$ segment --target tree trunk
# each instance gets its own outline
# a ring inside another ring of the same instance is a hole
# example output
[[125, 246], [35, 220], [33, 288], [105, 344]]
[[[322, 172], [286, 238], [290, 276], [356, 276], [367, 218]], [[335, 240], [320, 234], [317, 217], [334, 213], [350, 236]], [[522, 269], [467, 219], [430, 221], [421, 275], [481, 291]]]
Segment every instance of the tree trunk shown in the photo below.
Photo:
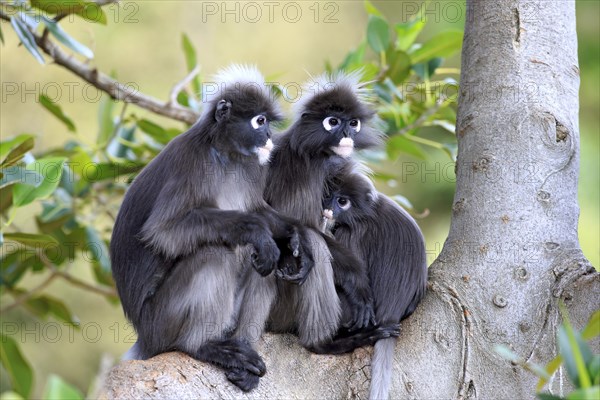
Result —
[[[439, 257], [431, 267], [429, 293], [414, 315], [405, 322], [397, 347], [391, 398], [534, 398], [536, 378], [495, 354], [493, 346], [504, 343], [525, 359], [546, 364], [557, 352], [555, 337], [560, 318], [557, 303], [564, 299], [575, 327], [581, 328], [594, 310], [600, 308], [600, 279], [579, 248], [577, 233], [577, 183], [579, 163], [578, 95], [579, 80], [574, 1], [467, 1], [467, 16], [462, 56], [462, 69], [457, 128], [458, 144], [457, 183], [450, 234]], [[251, 398], [288, 397], [366, 398], [369, 350], [359, 350], [352, 356], [337, 357], [309, 355], [295, 344], [289, 345], [289, 335], [266, 335], [258, 347], [270, 369]], [[241, 395], [214, 368], [168, 355], [157, 361], [125, 363], [113, 372], [107, 383], [107, 396], [170, 397], [186, 388], [192, 397], [233, 397]], [[567, 376], [559, 372], [551, 384], [552, 391], [559, 394]], [[154, 379], [174, 371], [165, 388]]]

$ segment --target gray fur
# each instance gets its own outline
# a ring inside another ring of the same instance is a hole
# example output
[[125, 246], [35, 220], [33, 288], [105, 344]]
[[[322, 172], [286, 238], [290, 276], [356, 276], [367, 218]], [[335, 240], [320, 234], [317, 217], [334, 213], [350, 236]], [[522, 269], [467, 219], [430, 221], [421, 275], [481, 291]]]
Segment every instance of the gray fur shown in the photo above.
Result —
[[[379, 143], [379, 135], [369, 123], [375, 114], [364, 101], [363, 92], [360, 88], [360, 72], [350, 74], [341, 73], [333, 76], [323, 76], [313, 80], [317, 87], [317, 93], [304, 96], [295, 109], [296, 119], [291, 127], [275, 141], [276, 146], [272, 153], [265, 198], [275, 210], [312, 228], [310, 237], [315, 265], [311, 274], [300, 289], [283, 282], [278, 282], [278, 302], [270, 318], [270, 328], [277, 331], [296, 331], [304, 345], [311, 348], [332, 338], [344, 317], [344, 324], [361, 327], [373, 322], [373, 309], [369, 285], [364, 266], [350, 251], [329, 238], [317, 233], [321, 230], [322, 195], [325, 183], [329, 176], [353, 149], [347, 147], [343, 153], [338, 150], [342, 144], [353, 143], [356, 149], [368, 148]], [[336, 289], [343, 293], [346, 301], [353, 308], [346, 316], [342, 316], [340, 300]], [[328, 129], [323, 121], [336, 118], [335, 128]], [[360, 120], [361, 129], [352, 129], [352, 123]]]
[[[279, 245], [286, 248], [291, 239], [290, 232], [297, 228], [274, 213], [263, 199], [267, 168], [261, 164], [270, 148], [271, 133], [267, 122], [279, 119], [274, 103], [263, 88], [255, 89], [253, 85], [236, 85], [231, 79], [243, 76], [242, 84], [259, 76], [258, 72], [245, 67], [233, 67], [219, 75], [224, 81], [218, 96], [207, 104], [201, 118], [190, 130], [171, 141], [163, 150], [134, 180], [125, 197], [116, 221], [111, 242], [111, 257], [113, 274], [126, 316], [131, 320], [138, 334], [138, 340], [126, 357], [146, 359], [164, 351], [180, 350], [202, 361], [211, 362], [224, 368], [229, 379], [245, 391], [254, 388], [266, 370], [262, 359], [249, 345], [251, 338], [237, 324], [254, 324], [260, 336], [276, 293], [275, 276], [271, 273], [277, 264], [280, 253]], [[264, 121], [260, 124], [250, 123], [258, 116]]]
[[[427, 277], [427, 268], [424, 239], [419, 227], [411, 216], [395, 202], [386, 196], [375, 191], [372, 183], [366, 176], [356, 173], [357, 168], [348, 162], [330, 181], [324, 199], [324, 208], [329, 209], [334, 220], [332, 227], [335, 238], [354, 250], [356, 255], [366, 261], [366, 267], [375, 302], [375, 314], [377, 322], [383, 327], [395, 325], [412, 314], [425, 293]], [[389, 391], [396, 337], [389, 337], [376, 340], [374, 355], [372, 361], [372, 375], [370, 400], [387, 399]], [[350, 344], [361, 344], [358, 340], [354, 343], [345, 338]], [[362, 332], [356, 332], [357, 338]]]
[[397, 340], [396, 338], [389, 338], [385, 339], [381, 339], [375, 343], [373, 357], [371, 363], [372, 367], [369, 400], [387, 400], [389, 397], [389, 389], [391, 381], [394, 353]]
[[301, 343], [307, 347], [319, 342], [326, 341], [334, 335], [339, 325], [341, 314], [341, 309], [335, 288], [331, 263], [331, 255], [323, 239], [315, 231], [308, 231], [309, 239], [312, 244], [313, 255], [315, 264], [310, 274], [302, 286], [292, 285], [282, 281], [277, 282], [278, 299], [271, 313], [269, 326], [271, 330], [278, 332], [297, 332]]

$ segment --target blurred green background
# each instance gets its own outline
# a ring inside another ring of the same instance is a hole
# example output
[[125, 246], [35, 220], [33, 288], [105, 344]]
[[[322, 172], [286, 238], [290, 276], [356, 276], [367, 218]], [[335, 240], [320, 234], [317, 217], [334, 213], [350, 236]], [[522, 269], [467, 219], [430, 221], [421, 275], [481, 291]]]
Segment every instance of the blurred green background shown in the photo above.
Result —
[[[234, 2], [168, 1], [125, 1], [107, 7], [108, 26], [91, 24], [73, 16], [61, 24], [74, 37], [92, 49], [95, 54], [94, 64], [103, 72], [113, 72], [121, 82], [128, 82], [145, 93], [166, 101], [170, 88], [188, 72], [180, 46], [182, 32], [186, 33], [196, 47], [203, 77], [208, 77], [219, 68], [232, 62], [256, 64], [272, 80], [284, 83], [303, 82], [309, 73], [314, 75], [323, 72], [325, 60], [337, 66], [350, 49], [355, 48], [364, 38], [368, 18], [361, 1], [275, 3], [271, 8], [257, 1], [261, 14], [257, 15], [257, 8]], [[109, 353], [118, 358], [136, 339], [127, 325], [120, 307], [61, 282], [55, 282], [47, 290], [68, 301], [73, 312], [79, 316], [83, 329], [76, 331], [61, 323], [42, 323], [17, 310], [3, 317], [18, 329], [25, 356], [31, 360], [36, 370], [36, 394], [40, 392], [49, 372], [57, 373], [84, 391], [98, 370], [102, 353]], [[83, 141], [92, 144], [97, 133], [97, 112], [100, 93], [57, 65], [38, 65], [24, 49], [18, 47], [18, 40], [3, 22], [5, 43], [0, 49], [0, 77], [2, 84], [0, 132], [3, 138], [23, 133], [37, 133], [36, 150], [59, 146], [72, 137], [63, 124], [36, 103], [39, 94], [45, 94], [61, 105], [63, 111], [74, 120]], [[580, 94], [581, 171], [579, 197], [581, 212], [579, 226], [580, 241], [586, 255], [597, 268], [600, 261], [599, 218], [600, 82], [599, 38], [600, 2], [577, 1], [579, 56], [582, 83]], [[410, 200], [419, 212], [429, 211], [418, 221], [426, 236], [429, 263], [440, 253], [448, 231], [454, 184], [453, 166], [447, 155], [435, 149], [425, 149], [428, 155], [426, 161], [403, 154], [397, 161], [387, 163], [385, 167], [402, 178], [379, 183], [379, 189], [390, 194], [401, 194]], [[418, 40], [423, 41], [438, 32], [450, 29], [462, 29], [464, 22], [464, 5], [461, 1], [432, 2], [428, 11], [428, 23]], [[421, 2], [373, 1], [391, 23], [404, 22], [413, 16]], [[30, 211], [21, 211], [14, 222], [24, 230], [35, 225]], [[136, 115], [150, 117], [168, 127], [178, 123], [157, 118], [140, 109], [135, 109]], [[445, 62], [444, 67], [460, 67], [460, 57], [456, 56]], [[418, 173], [402, 177], [402, 172], [417, 166]], [[82, 266], [79, 270], [82, 278], [91, 272]], [[32, 276], [27, 286], [35, 286], [37, 278]], [[7, 383], [0, 380], [0, 393]]]

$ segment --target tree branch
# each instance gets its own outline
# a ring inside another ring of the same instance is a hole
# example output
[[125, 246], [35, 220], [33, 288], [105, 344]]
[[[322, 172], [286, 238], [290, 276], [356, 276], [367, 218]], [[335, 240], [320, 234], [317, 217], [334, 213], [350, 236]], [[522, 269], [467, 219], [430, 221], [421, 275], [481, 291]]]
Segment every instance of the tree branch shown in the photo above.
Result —
[[199, 65], [196, 65], [192, 71], [178, 83], [172, 88], [170, 95], [170, 100], [168, 104], [172, 105], [173, 104], [177, 104], [177, 96], [194, 78], [196, 76], [200, 73], [201, 69]]
[[[190, 109], [168, 102], [164, 102], [142, 93], [113, 79], [97, 70], [97, 69], [79, 61], [72, 55], [68, 54], [62, 50], [55, 44], [48, 39], [46, 35], [40, 34], [30, 31], [40, 49], [54, 60], [55, 63], [65, 68], [100, 90], [106, 93], [113, 99], [134, 104], [141, 108], [148, 110], [156, 114], [160, 115], [189, 124], [195, 123], [199, 117], [198, 113]], [[10, 22], [11, 17], [0, 11], [0, 18]]]
[[4, 313], [13, 309], [19, 306], [49, 286], [55, 278], [60, 277], [64, 279], [73, 285], [85, 290], [87, 290], [106, 297], [117, 297], [116, 291], [112, 288], [106, 288], [90, 284], [79, 279], [64, 271], [59, 270], [56, 266], [49, 261], [43, 251], [38, 251], [38, 257], [42, 262], [50, 271], [50, 275], [39, 285], [16, 298], [14, 302], [0, 309], [0, 313], [4, 314]]
[[53, 273], [47, 277], [44, 281], [37, 286], [17, 297], [14, 302], [0, 309], [0, 313], [3, 314], [23, 304], [32, 297], [39, 292], [43, 290], [52, 283], [52, 281], [58, 276]]

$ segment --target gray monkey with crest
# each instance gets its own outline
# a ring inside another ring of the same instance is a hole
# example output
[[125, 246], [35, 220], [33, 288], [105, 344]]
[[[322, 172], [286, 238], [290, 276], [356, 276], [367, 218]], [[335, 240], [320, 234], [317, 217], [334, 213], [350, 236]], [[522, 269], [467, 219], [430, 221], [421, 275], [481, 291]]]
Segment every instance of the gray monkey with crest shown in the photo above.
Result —
[[272, 147], [270, 122], [278, 120], [280, 115], [262, 75], [254, 68], [235, 65], [217, 74], [218, 90], [206, 105], [199, 121], [186, 132], [172, 140], [153, 161], [149, 163], [135, 179], [127, 192], [115, 223], [110, 247], [113, 274], [124, 311], [138, 333], [138, 340], [125, 357], [145, 359], [166, 351], [182, 351], [199, 360], [212, 363], [224, 369], [228, 379], [244, 391], [254, 389], [266, 371], [264, 362], [251, 346], [248, 329], [263, 329], [276, 295], [276, 276], [270, 273], [278, 266], [281, 254], [291, 257], [301, 268], [292, 275], [279, 270], [278, 278], [296, 283], [305, 279], [313, 264], [310, 246], [303, 228], [289, 218], [281, 217], [263, 199], [268, 162]]
[[[353, 74], [323, 75], [305, 85], [304, 95], [296, 107], [296, 117], [291, 127], [275, 140], [276, 145], [272, 155], [265, 194], [268, 203], [284, 215], [297, 219], [307, 226], [318, 230], [320, 226], [322, 206], [322, 196], [328, 177], [347, 161], [355, 149], [371, 147], [380, 142], [379, 134], [370, 124], [374, 113], [363, 99], [360, 81], [360, 73]], [[365, 264], [347, 248], [329, 236], [312, 234], [310, 238], [315, 260], [315, 271], [309, 275], [301, 289], [284, 281], [277, 281], [279, 300], [275, 305], [269, 321], [269, 329], [279, 332], [297, 332], [304, 347], [317, 351], [327, 347], [342, 326], [351, 331], [360, 330], [360, 345], [371, 344], [378, 340], [399, 334], [397, 326], [381, 327], [375, 325], [372, 295]], [[311, 314], [301, 311], [310, 307], [321, 310], [326, 319], [316, 318]], [[293, 262], [286, 262], [280, 271], [292, 275], [296, 267]], [[317, 292], [321, 298], [314, 297]]]

